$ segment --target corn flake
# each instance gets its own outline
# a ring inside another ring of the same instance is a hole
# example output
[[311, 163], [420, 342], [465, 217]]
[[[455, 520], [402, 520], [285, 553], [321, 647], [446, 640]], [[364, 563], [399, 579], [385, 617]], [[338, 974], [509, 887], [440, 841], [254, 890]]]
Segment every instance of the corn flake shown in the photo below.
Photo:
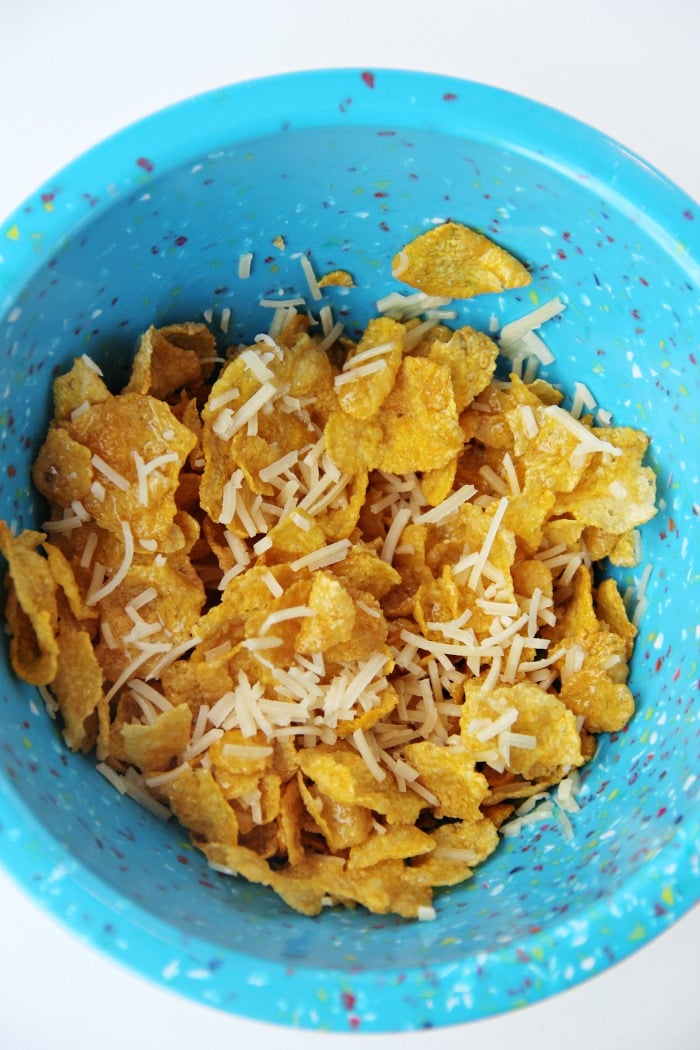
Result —
[[512, 256], [483, 235], [461, 224], [446, 222], [417, 237], [403, 248], [393, 261], [392, 270], [399, 279], [429, 295], [464, 298], [526, 286], [532, 279], [525, 267]]

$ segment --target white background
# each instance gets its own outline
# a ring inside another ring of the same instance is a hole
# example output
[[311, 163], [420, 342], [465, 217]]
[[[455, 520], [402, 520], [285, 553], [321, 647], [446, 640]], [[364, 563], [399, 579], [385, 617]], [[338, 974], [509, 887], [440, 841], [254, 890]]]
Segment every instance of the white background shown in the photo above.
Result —
[[[323, 66], [381, 66], [423, 69], [482, 81], [544, 101], [592, 125], [633, 149], [700, 201], [699, 67], [700, 3], [696, 0], [593, 0], [546, 2], [531, 0], [337, 0], [115, 0], [0, 0], [0, 219], [4, 217], [38, 185], [85, 148], [133, 120], [188, 95], [253, 76]], [[39, 911], [0, 872], [0, 1047], [15, 1050], [124, 1050], [135, 1045], [167, 1050], [213, 1047], [345, 1050], [353, 1038], [369, 1050], [508, 1050], [553, 1050], [563, 1045], [569, 1050], [700, 1050], [699, 961], [700, 909], [615, 969], [570, 992], [510, 1016], [451, 1029], [401, 1036], [335, 1036], [289, 1031], [237, 1019], [186, 1002], [131, 975], [83, 945]]]

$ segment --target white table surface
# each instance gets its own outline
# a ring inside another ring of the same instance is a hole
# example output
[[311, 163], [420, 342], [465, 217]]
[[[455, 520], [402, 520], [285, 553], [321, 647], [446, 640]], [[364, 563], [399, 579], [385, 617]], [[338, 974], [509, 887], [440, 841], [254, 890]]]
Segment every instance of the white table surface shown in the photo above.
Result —
[[[700, 35], [699, 0], [546, 0], [248, 0], [114, 0], [0, 0], [0, 217], [4, 217], [40, 183], [85, 148], [133, 120], [188, 95], [253, 76], [323, 66], [401, 67], [430, 70], [490, 83], [553, 105], [618, 139], [667, 174], [696, 200], [700, 200], [700, 81], [697, 52]], [[78, 941], [39, 910], [0, 871], [0, 1047], [15, 1050], [120, 1050], [137, 1045], [169, 1050], [199, 1047], [347, 1049], [351, 1037], [288, 1031], [235, 1018], [190, 1003], [140, 979]], [[698, 1050], [700, 1046], [700, 998], [698, 994], [700, 908], [661, 937], [612, 970], [567, 993], [512, 1015], [459, 1027], [401, 1036], [357, 1036], [368, 1050], [394, 1048], [490, 1050], [552, 1050], [564, 1046], [569, 1050]]]

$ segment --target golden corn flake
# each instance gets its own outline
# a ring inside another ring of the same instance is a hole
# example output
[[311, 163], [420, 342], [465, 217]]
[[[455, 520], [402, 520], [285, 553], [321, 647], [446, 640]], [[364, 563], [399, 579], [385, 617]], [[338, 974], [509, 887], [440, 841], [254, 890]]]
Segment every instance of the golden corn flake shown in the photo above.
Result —
[[133, 363], [131, 377], [124, 391], [150, 395], [162, 401], [181, 388], [197, 388], [212, 372], [216, 349], [214, 337], [205, 325], [186, 323], [157, 329], [152, 325], [142, 337]]
[[27, 531], [15, 538], [5, 523], [0, 521], [0, 548], [8, 564], [9, 585], [6, 606], [6, 616], [11, 635], [10, 654], [12, 665], [16, 673], [32, 685], [47, 685], [54, 679], [58, 668], [59, 649], [56, 639], [58, 616], [54, 581], [48, 565], [35, 549], [44, 538], [43, 534]]
[[90, 751], [95, 744], [98, 728], [96, 717], [98, 708], [103, 698], [103, 673], [96, 657], [90, 637], [85, 631], [68, 628], [61, 631], [58, 637], [59, 655], [57, 671], [51, 682], [52, 693], [55, 697], [64, 722], [64, 736], [67, 744], [73, 750]]
[[[328, 314], [275, 313], [270, 334], [221, 350], [207, 326], [191, 323], [149, 328], [141, 338], [125, 390], [112, 394], [91, 359], [82, 356], [54, 383], [54, 418], [33, 466], [34, 484], [50, 504], [44, 531], [14, 535], [0, 522], [0, 548], [8, 565], [5, 609], [13, 668], [26, 681], [40, 686], [70, 749], [95, 753], [141, 801], [146, 793], [171, 811], [215, 869], [267, 885], [295, 910], [311, 916], [330, 906], [363, 906], [377, 913], [429, 919], [435, 889], [463, 882], [498, 845], [499, 831], [523, 801], [547, 791], [595, 755], [597, 733], [621, 729], [635, 710], [627, 675], [637, 630], [614, 580], [600, 577], [594, 562], [635, 565], [641, 552], [638, 528], [654, 513], [655, 475], [643, 462], [647, 437], [627, 427], [599, 428], [564, 411], [562, 393], [543, 380], [496, 376], [498, 347], [486, 333], [415, 316], [419, 296], [399, 297], [358, 336], [328, 330]], [[428, 295], [460, 297], [527, 285], [530, 277], [522, 265], [480, 234], [450, 221], [415, 239], [395, 259], [395, 275]], [[352, 288], [350, 274], [334, 270], [318, 286]]]
[[408, 357], [403, 360], [391, 392], [382, 405], [380, 424], [383, 430], [383, 440], [378, 451], [377, 462], [369, 465], [381, 470], [397, 473], [432, 470], [443, 467], [459, 453], [463, 444], [463, 436], [459, 424], [450, 371], [446, 365], [426, 359]]
[[355, 282], [351, 274], [344, 270], [334, 270], [325, 274], [318, 279], [318, 286], [322, 288], [325, 287], [353, 287]]
[[191, 731], [192, 713], [187, 704], [167, 709], [159, 714], [153, 723], [146, 725], [138, 723], [126, 724], [121, 727], [125, 760], [143, 772], [149, 772], [166, 769], [183, 752], [189, 741]]
[[417, 237], [403, 248], [393, 260], [392, 269], [397, 278], [429, 295], [462, 298], [526, 286], [532, 280], [527, 269], [511, 255], [484, 236], [465, 226], [454, 222], [446, 222]]

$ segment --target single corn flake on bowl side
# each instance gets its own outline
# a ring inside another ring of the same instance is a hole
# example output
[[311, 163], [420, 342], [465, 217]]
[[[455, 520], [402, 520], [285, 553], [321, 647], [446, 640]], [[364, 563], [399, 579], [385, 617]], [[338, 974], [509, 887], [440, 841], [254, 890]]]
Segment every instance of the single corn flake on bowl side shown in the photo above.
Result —
[[[560, 115], [481, 85], [382, 70], [301, 74], [235, 86], [160, 113], [85, 154], [6, 223], [0, 283], [8, 364], [0, 541], [8, 568], [0, 794], [6, 865], [57, 914], [88, 932], [104, 918], [144, 974], [196, 999], [276, 1023], [375, 1031], [461, 1022], [529, 1003], [595, 974], [665, 927], [697, 899], [696, 719], [698, 592], [694, 448], [698, 281], [693, 202], [611, 142]], [[198, 129], [181, 147], [181, 125]]]

